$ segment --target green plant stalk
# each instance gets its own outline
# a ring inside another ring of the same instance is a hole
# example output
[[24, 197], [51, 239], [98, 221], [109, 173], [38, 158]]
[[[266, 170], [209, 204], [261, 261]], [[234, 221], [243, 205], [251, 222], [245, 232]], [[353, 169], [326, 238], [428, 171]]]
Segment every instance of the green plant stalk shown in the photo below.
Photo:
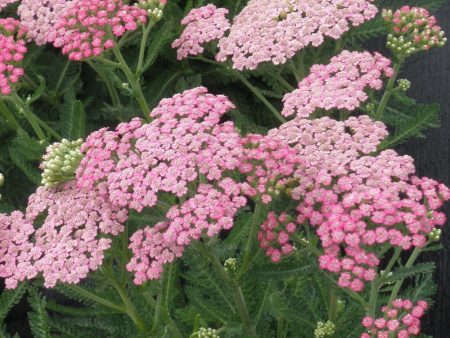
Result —
[[400, 60], [394, 64], [394, 73], [389, 80], [385, 90], [382, 98], [376, 112], [375, 112], [374, 116], [376, 120], [381, 120], [382, 118], [388, 102], [393, 92], [394, 86], [400, 70], [404, 60], [402, 59]]
[[120, 68], [124, 73], [128, 80], [130, 85], [133, 90], [135, 98], [140, 107], [144, 117], [148, 122], [150, 119], [150, 109], [147, 103], [141, 87], [139, 82], [139, 78], [136, 78], [126, 62], [122, 54], [116, 46], [113, 50], [115, 56], [120, 64]]
[[331, 289], [330, 291], [329, 302], [329, 320], [334, 323], [336, 323], [338, 306], [338, 298], [336, 295], [335, 290]]
[[28, 108], [26, 105], [16, 92], [14, 92], [9, 96], [11, 100], [11, 101], [16, 107], [18, 111], [23, 113], [27, 119], [36, 134], [41, 141], [47, 141], [47, 138], [35, 116]]
[[[402, 280], [397, 281], [391, 293], [388, 304], [390, 305], [396, 299], [405, 279], [400, 279]], [[406, 264], [405, 263], [405, 268], [411, 268], [422, 251], [422, 249], [416, 247], [411, 254]]]
[[3, 100], [0, 100], [0, 110], [4, 116], [4, 117], [7, 122], [15, 131], [19, 130], [23, 130], [23, 129], [14, 116], [14, 115], [7, 106]]
[[162, 308], [164, 304], [163, 301], [164, 293], [163, 295], [165, 282], [166, 275], [165, 271], [164, 271], [161, 276], [160, 281], [160, 288], [158, 291], [157, 299], [156, 302], [154, 320], [153, 325], [151, 331], [155, 335], [157, 331], [160, 324], [162, 311]]
[[232, 291], [234, 303], [235, 303], [237, 310], [244, 325], [246, 333], [252, 337], [256, 336], [256, 330], [254, 325], [250, 317], [242, 291], [238, 284], [232, 279], [224, 269], [223, 266], [217, 257], [213, 254], [199, 242], [193, 242], [193, 246], [196, 250], [202, 254], [211, 262], [213, 266], [220, 276], [229, 287]]
[[123, 313], [127, 313], [126, 308], [120, 305], [114, 303], [101, 297], [90, 292], [77, 285], [70, 284], [66, 284], [66, 287], [71, 289], [89, 299], [93, 301], [102, 305]]
[[238, 280], [245, 274], [247, 270], [252, 257], [253, 257], [253, 245], [256, 239], [258, 230], [261, 221], [260, 219], [264, 210], [263, 206], [256, 202], [251, 225], [249, 233], [244, 251], [244, 255], [241, 267], [237, 275]]
[[139, 78], [141, 75], [143, 70], [143, 66], [148, 36], [151, 30], [155, 24], [155, 22], [151, 20], [151, 17], [148, 24], [143, 31], [140, 47], [138, 62], [136, 69], [136, 78]]
[[125, 306], [125, 309], [127, 314], [132, 320], [138, 329], [142, 332], [146, 332], [146, 326], [144, 322], [141, 317], [137, 313], [130, 299], [129, 298], [127, 293], [123, 286], [119, 284], [114, 280], [112, 280], [113, 286], [115, 287]]
[[98, 75], [106, 87], [112, 102], [113, 106], [116, 107], [121, 106], [121, 101], [116, 89], [115, 88], [107, 79], [103, 71], [96, 66], [94, 62], [87, 60], [86, 62]]
[[66, 75], [68, 69], [70, 65], [71, 61], [67, 59], [64, 67], [63, 70], [60, 75], [58, 79], [58, 81], [55, 87], [55, 89], [54, 91], [56, 95], [59, 91], [60, 87], [61, 86], [64, 79]]

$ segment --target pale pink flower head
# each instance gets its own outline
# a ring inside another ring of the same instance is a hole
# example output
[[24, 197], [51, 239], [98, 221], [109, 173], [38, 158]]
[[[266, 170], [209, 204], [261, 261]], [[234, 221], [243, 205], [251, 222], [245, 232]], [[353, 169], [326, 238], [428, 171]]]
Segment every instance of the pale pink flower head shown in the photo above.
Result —
[[347, 1], [335, 0], [318, 1], [314, 0], [295, 1], [289, 0], [250, 0], [245, 8], [235, 17], [228, 36], [222, 38], [219, 42], [219, 52], [216, 57], [218, 61], [224, 61], [230, 56], [233, 63], [233, 68], [240, 70], [247, 69], [255, 69], [261, 62], [271, 62], [275, 64], [282, 64], [292, 57], [299, 51], [310, 45], [316, 47], [322, 44], [326, 37], [338, 39], [353, 26], [357, 26], [365, 21], [373, 18], [377, 12], [377, 8], [373, 5], [371, 0], [351, 0]]
[[188, 14], [181, 22], [185, 27], [180, 37], [173, 42], [172, 47], [173, 48], [177, 49], [177, 56], [178, 60], [186, 58], [190, 55], [194, 56], [203, 53], [204, 49], [204, 44], [222, 38], [227, 30], [230, 28], [230, 24], [226, 17], [228, 10], [224, 8], [218, 8], [211, 4], [209, 4], [203, 7], [192, 9]]
[[217, 188], [207, 184], [200, 185], [196, 194], [181, 205], [172, 207], [166, 215], [167, 221], [161, 222], [152, 227], [147, 227], [134, 233], [131, 238], [129, 247], [133, 253], [131, 260], [127, 265], [127, 269], [135, 275], [134, 283], [139, 285], [149, 280], [160, 278], [165, 264], [173, 262], [177, 258], [181, 257], [185, 249], [192, 241], [200, 240], [202, 236], [213, 237], [223, 230], [230, 230], [233, 226], [233, 219], [239, 209], [246, 204], [246, 199], [240, 195], [240, 185], [229, 178], [219, 182]]
[[60, 17], [63, 13], [65, 7], [69, 5], [70, 1], [62, 0], [22, 0], [18, 8], [18, 14], [20, 17], [21, 25], [27, 29], [28, 35], [27, 33], [28, 38], [34, 41], [38, 46], [53, 42], [56, 37], [56, 33], [55, 26]]
[[313, 65], [309, 75], [300, 82], [297, 89], [291, 93], [286, 94], [283, 99], [284, 104], [282, 112], [283, 116], [296, 116], [300, 118], [307, 118], [318, 109], [329, 111], [333, 109], [352, 111], [357, 108], [368, 99], [366, 89], [380, 90], [383, 85], [383, 76], [391, 76], [393, 71], [390, 65], [391, 61], [378, 53], [360, 52], [351, 52], [345, 50], [340, 54], [332, 58], [329, 64], [325, 65]]
[[106, 50], [113, 48], [116, 44], [116, 39], [128, 32], [134, 31], [141, 25], [146, 23], [148, 18], [146, 11], [136, 6], [127, 5], [121, 0], [72, 0], [63, 10], [55, 26], [56, 35], [53, 43], [55, 47], [61, 47], [63, 55], [68, 55], [69, 59], [77, 61], [99, 56]]
[[19, 21], [12, 18], [2, 18], [0, 21], [0, 95], [9, 95], [13, 89], [14, 86], [24, 74], [24, 70], [21, 66], [22, 61], [27, 50], [24, 39], [25, 29], [21, 26]]

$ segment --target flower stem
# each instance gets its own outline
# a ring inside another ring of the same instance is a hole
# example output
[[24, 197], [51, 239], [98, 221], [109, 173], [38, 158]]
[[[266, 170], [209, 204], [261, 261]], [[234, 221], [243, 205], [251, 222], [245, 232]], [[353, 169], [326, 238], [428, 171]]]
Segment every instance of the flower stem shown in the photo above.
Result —
[[15, 131], [19, 130], [23, 130], [21, 126], [16, 119], [11, 111], [7, 106], [3, 100], [0, 100], [0, 110], [3, 114], [6, 121]]
[[111, 99], [111, 101], [114, 107], [118, 107], [122, 105], [121, 104], [119, 96], [114, 86], [108, 80], [103, 70], [98, 67], [95, 63], [89, 60], [87, 60], [88, 65], [95, 71], [106, 86], [106, 87]]
[[150, 116], [150, 110], [147, 103], [141, 87], [139, 82], [139, 78], [136, 77], [131, 70], [125, 60], [122, 54], [116, 46], [113, 50], [114, 54], [119, 62], [120, 64], [120, 68], [124, 73], [127, 78], [134, 93], [135, 98], [140, 107], [145, 119], [149, 122]]
[[394, 86], [400, 70], [404, 60], [400, 60], [394, 64], [394, 73], [389, 80], [386, 88], [382, 98], [376, 112], [375, 112], [374, 116], [376, 120], [381, 120], [382, 118], [388, 102], [393, 92]]
[[11, 98], [11, 102], [15, 105], [19, 112], [23, 113], [23, 114], [27, 119], [40, 141], [47, 141], [47, 140], [46, 136], [41, 127], [36, 117], [29, 109], [25, 103], [19, 96], [16, 92], [13, 92], [9, 97]]
[[146, 326], [144, 322], [141, 317], [137, 313], [124, 287], [118, 283], [114, 280], [112, 280], [113, 284], [122, 300], [125, 306], [125, 310], [127, 314], [132, 320], [136, 326], [139, 330], [139, 331], [144, 332], [146, 331]]
[[143, 31], [140, 47], [138, 62], [136, 69], [136, 77], [139, 78], [143, 71], [143, 66], [148, 36], [152, 28], [155, 24], [155, 22], [151, 21], [151, 18], [150, 21]]
[[71, 289], [77, 293], [95, 302], [120, 312], [126, 313], [126, 308], [103, 298], [90, 292], [79, 286], [78, 285], [66, 284], [65, 286], [70, 289]]

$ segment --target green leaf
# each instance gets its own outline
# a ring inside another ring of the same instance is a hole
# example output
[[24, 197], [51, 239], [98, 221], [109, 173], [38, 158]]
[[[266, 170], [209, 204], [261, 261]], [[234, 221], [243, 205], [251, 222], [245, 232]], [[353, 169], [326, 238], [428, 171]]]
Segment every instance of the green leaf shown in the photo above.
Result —
[[28, 299], [32, 310], [28, 315], [30, 327], [33, 334], [35, 338], [51, 338], [49, 320], [46, 310], [46, 300], [41, 296], [37, 290], [33, 288], [29, 290], [29, 295]]
[[83, 103], [75, 98], [75, 92], [73, 87], [69, 86], [65, 92], [64, 97], [64, 104], [59, 125], [61, 132], [62, 136], [67, 139], [71, 140], [75, 140], [84, 137], [86, 133], [86, 116]]
[[159, 29], [151, 35], [155, 38], [151, 42], [147, 50], [147, 55], [144, 63], [143, 72], [153, 65], [165, 44], [173, 39], [174, 34], [172, 30], [173, 28], [173, 23], [170, 21], [166, 21]]
[[432, 274], [432, 273], [435, 268], [435, 264], [431, 262], [429, 263], [420, 263], [413, 266], [409, 268], [403, 267], [396, 269], [392, 276], [389, 277], [385, 280], [389, 283], [390, 283], [408, 278], [409, 278], [423, 274]]
[[27, 289], [27, 283], [20, 283], [16, 288], [11, 290], [5, 289], [2, 293], [0, 297], [0, 323], [4, 321], [10, 310], [18, 303], [19, 303]]

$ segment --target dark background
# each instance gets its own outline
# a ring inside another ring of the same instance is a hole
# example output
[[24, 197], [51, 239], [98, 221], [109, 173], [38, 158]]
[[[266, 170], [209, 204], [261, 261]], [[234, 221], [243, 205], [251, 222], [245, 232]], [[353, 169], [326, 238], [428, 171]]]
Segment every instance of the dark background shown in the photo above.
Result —
[[[418, 176], [426, 176], [441, 181], [450, 187], [450, 40], [444, 48], [436, 49], [426, 53], [417, 55], [409, 60], [400, 77], [409, 79], [412, 83], [410, 94], [420, 103], [431, 103], [436, 102], [441, 105], [441, 127], [427, 132], [427, 138], [410, 141], [398, 149], [401, 153], [408, 154], [415, 158]], [[446, 228], [443, 232], [442, 241], [444, 246], [443, 250], [427, 257], [427, 259], [434, 260], [438, 268], [435, 274], [435, 280], [439, 286], [434, 305], [426, 320], [424, 331], [435, 338], [450, 338], [450, 207], [447, 203], [446, 210], [448, 220]], [[450, 1], [447, 0], [447, 4], [435, 14], [444, 31], [450, 36]]]

